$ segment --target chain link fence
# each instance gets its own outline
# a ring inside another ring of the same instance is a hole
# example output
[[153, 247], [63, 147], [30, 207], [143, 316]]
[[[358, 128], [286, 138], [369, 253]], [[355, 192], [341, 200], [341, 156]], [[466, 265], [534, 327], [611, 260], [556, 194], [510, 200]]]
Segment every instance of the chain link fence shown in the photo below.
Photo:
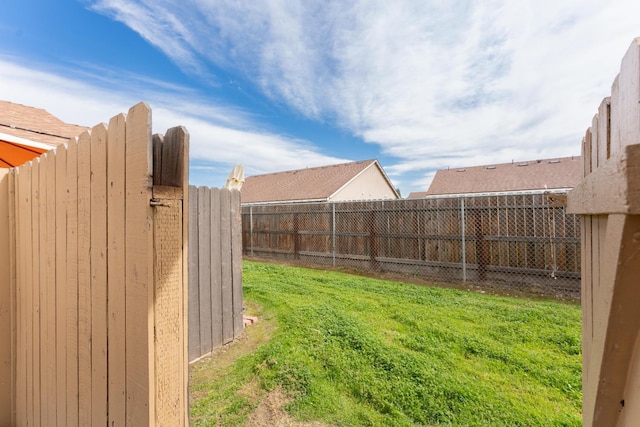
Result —
[[565, 193], [530, 193], [525, 194], [370, 201], [349, 202], [257, 205], [243, 206], [243, 250], [246, 257], [280, 260], [305, 266], [354, 269], [373, 274], [395, 273], [427, 280], [449, 282], [480, 289], [510, 291], [578, 298], [580, 294], [580, 223], [578, 217], [566, 213], [564, 205]]

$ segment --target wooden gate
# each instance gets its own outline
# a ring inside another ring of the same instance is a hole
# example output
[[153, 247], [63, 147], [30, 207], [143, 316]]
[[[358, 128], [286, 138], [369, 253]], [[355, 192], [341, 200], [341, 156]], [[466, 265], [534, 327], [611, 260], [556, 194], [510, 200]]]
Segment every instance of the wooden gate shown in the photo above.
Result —
[[640, 148], [640, 37], [631, 44], [622, 61], [620, 72], [612, 86], [611, 97], [604, 99], [583, 140], [584, 180], [568, 195], [568, 212], [582, 215], [582, 237], [583, 391], [583, 425], [588, 426], [640, 426]]
[[188, 133], [180, 127], [170, 129], [164, 137], [151, 135], [151, 109], [142, 102], [110, 120], [108, 126], [102, 124], [25, 165], [0, 173], [0, 290], [0, 425], [110, 425], [150, 425], [187, 426], [187, 281], [186, 277]]

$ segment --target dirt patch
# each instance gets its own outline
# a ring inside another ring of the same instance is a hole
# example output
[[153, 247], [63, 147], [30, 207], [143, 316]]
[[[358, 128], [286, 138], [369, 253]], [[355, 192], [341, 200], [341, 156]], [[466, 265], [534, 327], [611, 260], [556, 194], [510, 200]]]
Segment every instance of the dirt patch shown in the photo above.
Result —
[[293, 420], [289, 414], [285, 411], [284, 406], [291, 401], [285, 394], [280, 386], [279, 386], [267, 394], [255, 410], [249, 414], [247, 421], [247, 426], [254, 427], [261, 427], [265, 426], [274, 427], [323, 427], [326, 425], [317, 421], [309, 422], [302, 422]]

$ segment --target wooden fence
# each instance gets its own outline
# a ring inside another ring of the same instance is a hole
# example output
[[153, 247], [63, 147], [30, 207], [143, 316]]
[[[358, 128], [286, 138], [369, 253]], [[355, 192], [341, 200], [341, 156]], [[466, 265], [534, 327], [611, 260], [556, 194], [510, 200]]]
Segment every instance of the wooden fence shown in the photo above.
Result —
[[236, 190], [189, 186], [189, 361], [192, 362], [208, 354], [214, 349], [239, 337], [243, 329], [242, 302], [242, 262], [240, 200], [240, 192]]
[[188, 136], [183, 128], [171, 128], [164, 137], [151, 135], [151, 110], [143, 102], [131, 108], [127, 115], [115, 115], [106, 126], [102, 124], [22, 167], [0, 173], [0, 255], [4, 257], [0, 271], [0, 382], [0, 425], [48, 425], [57, 426], [116, 425], [188, 425], [186, 311], [187, 296], [185, 243], [187, 226], [185, 212], [188, 151]]
[[640, 317], [638, 309], [640, 296], [640, 39], [635, 39], [622, 60], [620, 72], [612, 85], [611, 96], [603, 100], [583, 140], [584, 180], [569, 194], [568, 207], [571, 212], [582, 215], [582, 310], [583, 330], [582, 345], [583, 367], [583, 425], [588, 426], [640, 426]]
[[244, 253], [249, 256], [277, 258], [301, 263], [351, 267], [372, 271], [388, 271], [413, 274], [442, 280], [466, 282], [490, 282], [507, 281], [512, 285], [521, 282], [579, 293], [580, 261], [580, 228], [577, 216], [566, 214], [562, 201], [565, 194], [520, 194], [477, 197], [457, 197], [380, 201], [248, 206], [243, 206], [243, 239]]

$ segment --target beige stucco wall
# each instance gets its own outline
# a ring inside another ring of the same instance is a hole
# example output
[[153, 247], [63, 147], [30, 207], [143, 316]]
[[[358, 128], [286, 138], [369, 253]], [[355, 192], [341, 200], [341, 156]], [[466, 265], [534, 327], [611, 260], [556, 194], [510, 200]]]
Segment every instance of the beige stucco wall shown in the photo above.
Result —
[[330, 200], [331, 201], [369, 200], [374, 199], [395, 199], [397, 198], [393, 189], [375, 164], [373, 164], [354, 179], [337, 192]]

